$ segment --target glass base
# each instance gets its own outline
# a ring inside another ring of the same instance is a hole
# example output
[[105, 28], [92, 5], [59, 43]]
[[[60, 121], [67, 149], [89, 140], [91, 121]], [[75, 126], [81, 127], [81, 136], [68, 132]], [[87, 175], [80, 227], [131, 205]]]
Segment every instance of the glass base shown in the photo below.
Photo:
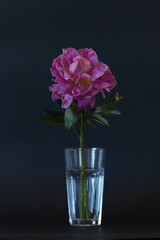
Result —
[[73, 219], [70, 221], [70, 225], [73, 226], [87, 226], [85, 227], [90, 226], [98, 226], [101, 224], [97, 221], [99, 220], [91, 219]]
[[71, 226], [101, 226], [103, 193], [104, 177], [105, 149], [99, 148], [79, 149], [65, 149], [66, 171], [66, 184], [67, 190], [68, 212], [69, 222]]

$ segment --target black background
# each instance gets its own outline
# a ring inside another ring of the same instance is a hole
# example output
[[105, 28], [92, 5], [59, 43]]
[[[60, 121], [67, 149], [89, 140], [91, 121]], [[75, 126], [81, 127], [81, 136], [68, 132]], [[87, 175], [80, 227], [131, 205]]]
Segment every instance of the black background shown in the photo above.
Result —
[[119, 105], [122, 115], [109, 118], [110, 128], [99, 126], [99, 131], [86, 128], [86, 147], [98, 146], [107, 148], [105, 190], [103, 209], [103, 224], [109, 222], [152, 221], [160, 221], [160, 172], [159, 127], [160, 118], [159, 105], [159, 93], [160, 83], [159, 79], [160, 35], [159, 29], [160, 25], [159, 0], [102, 0], [96, 1], [86, 0], [80, 1], [68, 0], [64, 1], [42, 0], [0, 0], [0, 110], [0, 223], [68, 223], [65, 183], [65, 171], [63, 149], [67, 147], [79, 147], [77, 136], [65, 129], [45, 124], [37, 120], [41, 115], [44, 108], [53, 109], [56, 104], [52, 102], [48, 87], [52, 84], [49, 69], [53, 59], [60, 54], [62, 48], [73, 47], [77, 49], [86, 47], [92, 48], [97, 52], [99, 59], [109, 65], [117, 80], [118, 84], [113, 93], [118, 90], [125, 99]]

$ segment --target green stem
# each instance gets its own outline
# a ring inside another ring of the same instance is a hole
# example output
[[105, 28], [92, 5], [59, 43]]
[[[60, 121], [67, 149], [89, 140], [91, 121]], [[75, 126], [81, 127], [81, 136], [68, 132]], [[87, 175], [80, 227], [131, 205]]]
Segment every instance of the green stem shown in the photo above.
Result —
[[81, 116], [80, 134], [80, 141], [81, 157], [81, 161], [82, 165], [81, 166], [80, 183], [80, 218], [83, 219], [81, 218], [86, 219], [84, 218], [88, 219], [89, 215], [88, 210], [88, 195], [86, 185], [86, 180], [85, 163], [84, 146], [84, 111], [82, 111]]

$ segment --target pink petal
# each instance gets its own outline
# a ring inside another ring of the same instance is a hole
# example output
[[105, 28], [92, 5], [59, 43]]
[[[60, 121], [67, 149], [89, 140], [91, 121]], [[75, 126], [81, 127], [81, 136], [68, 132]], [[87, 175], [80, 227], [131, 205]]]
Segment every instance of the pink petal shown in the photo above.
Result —
[[62, 103], [62, 108], [66, 109], [67, 108], [71, 105], [73, 98], [74, 97], [68, 94], [66, 94], [64, 99]]
[[49, 86], [49, 90], [52, 92], [55, 91], [53, 92], [58, 91], [59, 91], [60, 87], [60, 84], [51, 84], [53, 85]]
[[88, 91], [86, 95], [84, 96], [89, 98], [96, 95], [100, 92], [100, 90], [93, 88], [89, 91]]
[[95, 104], [95, 99], [96, 101], [95, 96], [94, 96], [91, 98], [90, 99], [89, 105], [93, 108], [94, 108]]
[[73, 87], [72, 86], [68, 84], [69, 85], [62, 85], [62, 88], [61, 89], [64, 93], [69, 95], [72, 96], [72, 89]]
[[90, 80], [90, 75], [86, 73], [84, 73], [80, 76], [79, 81], [85, 81]]
[[56, 67], [58, 64], [60, 68], [61, 66], [62, 68], [61, 59], [63, 55], [62, 54], [60, 55], [56, 58], [53, 60], [52, 67], [54, 69], [58, 69]]
[[104, 89], [101, 89], [102, 97], [105, 98], [105, 94], [103, 90]]
[[57, 70], [59, 74], [63, 77], [64, 75], [64, 70], [62, 66], [61, 66], [57, 63], [55, 63], [56, 70]]
[[78, 103], [77, 104], [79, 108], [84, 109], [87, 107], [90, 101], [90, 98], [86, 98], [81, 97], [77, 98]]
[[101, 77], [102, 80], [108, 83], [109, 86], [105, 88], [107, 89], [105, 90], [110, 90], [114, 88], [117, 84], [117, 82], [114, 76], [110, 70], [109, 68], [108, 68], [104, 75]]
[[74, 87], [72, 90], [73, 97], [74, 96], [80, 96], [84, 95], [89, 91], [92, 89], [92, 85], [90, 84], [91, 85], [80, 87]]
[[72, 78], [71, 74], [67, 71], [64, 70], [63, 75], [66, 80], [68, 80]]
[[61, 76], [59, 74], [58, 76], [57, 74], [56, 79], [53, 80], [56, 82], [62, 84], [68, 84], [68, 81]]
[[[61, 61], [62, 55], [59, 55], [58, 57], [53, 60], [52, 67], [51, 66], [50, 70], [52, 74], [52, 76], [57, 76], [55, 75], [59, 74], [59, 68], [63, 68], [62, 67]], [[58, 69], [57, 67], [58, 65]]]
[[55, 77], [58, 72], [56, 69], [50, 68], [50, 71], [53, 77]]
[[77, 61], [80, 62], [83, 69], [83, 72], [87, 72], [91, 69], [91, 65], [89, 61], [85, 58], [81, 56], [78, 56], [74, 58], [73, 61]]
[[100, 63], [100, 64], [91, 71], [91, 78], [93, 81], [98, 78], [102, 76], [106, 71], [108, 67], [107, 65], [101, 62]]
[[78, 56], [74, 58], [73, 61], [75, 61], [71, 64], [70, 64], [69, 68], [69, 72], [74, 75], [81, 75], [83, 73], [88, 72], [91, 68], [90, 62], [85, 58], [81, 56]]
[[68, 62], [70, 65], [73, 61], [73, 57], [74, 58], [78, 55], [78, 51], [76, 49], [72, 48], [66, 48], [68, 49], [63, 49], [63, 53], [65, 57], [65, 58]]
[[108, 82], [106, 82], [100, 78], [96, 80], [93, 82], [93, 87], [97, 89], [107, 88], [110, 87], [110, 83]]
[[77, 61], [73, 62], [71, 65], [70, 63], [69, 69], [69, 73], [75, 75], [79, 75], [83, 73], [83, 69], [81, 63]]
[[63, 93], [53, 92], [52, 95], [52, 100], [55, 101], [59, 99], [64, 97], [64, 94]]
[[87, 108], [88, 104], [90, 104], [90, 106], [94, 108], [95, 102], [95, 96], [91, 97], [84, 97], [86, 98], [82, 97], [78, 97], [77, 100], [78, 103], [77, 104], [79, 108], [83, 109]]
[[64, 56], [61, 54], [61, 55], [54, 59], [53, 61], [52, 68], [50, 70], [52, 74], [52, 75], [56, 77], [58, 75], [59, 75], [63, 78], [65, 78], [67, 79], [65, 72], [68, 65], [69, 67], [69, 65]]
[[92, 66], [92, 67], [96, 67], [94, 66], [98, 65], [98, 59], [97, 55], [95, 51], [91, 49], [85, 48], [86, 49], [82, 49], [78, 50], [79, 54], [87, 59], [88, 59]]
[[64, 55], [63, 56], [62, 54], [61, 63], [64, 69], [68, 69], [69, 65], [69, 64]]

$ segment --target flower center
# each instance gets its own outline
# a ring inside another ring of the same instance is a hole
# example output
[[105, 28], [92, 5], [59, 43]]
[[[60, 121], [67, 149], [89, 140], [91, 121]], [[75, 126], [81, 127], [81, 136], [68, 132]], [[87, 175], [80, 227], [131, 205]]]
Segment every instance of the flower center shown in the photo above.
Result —
[[91, 84], [91, 80], [83, 80], [76, 82], [72, 82], [72, 86], [80, 87], [84, 87], [90, 85]]

